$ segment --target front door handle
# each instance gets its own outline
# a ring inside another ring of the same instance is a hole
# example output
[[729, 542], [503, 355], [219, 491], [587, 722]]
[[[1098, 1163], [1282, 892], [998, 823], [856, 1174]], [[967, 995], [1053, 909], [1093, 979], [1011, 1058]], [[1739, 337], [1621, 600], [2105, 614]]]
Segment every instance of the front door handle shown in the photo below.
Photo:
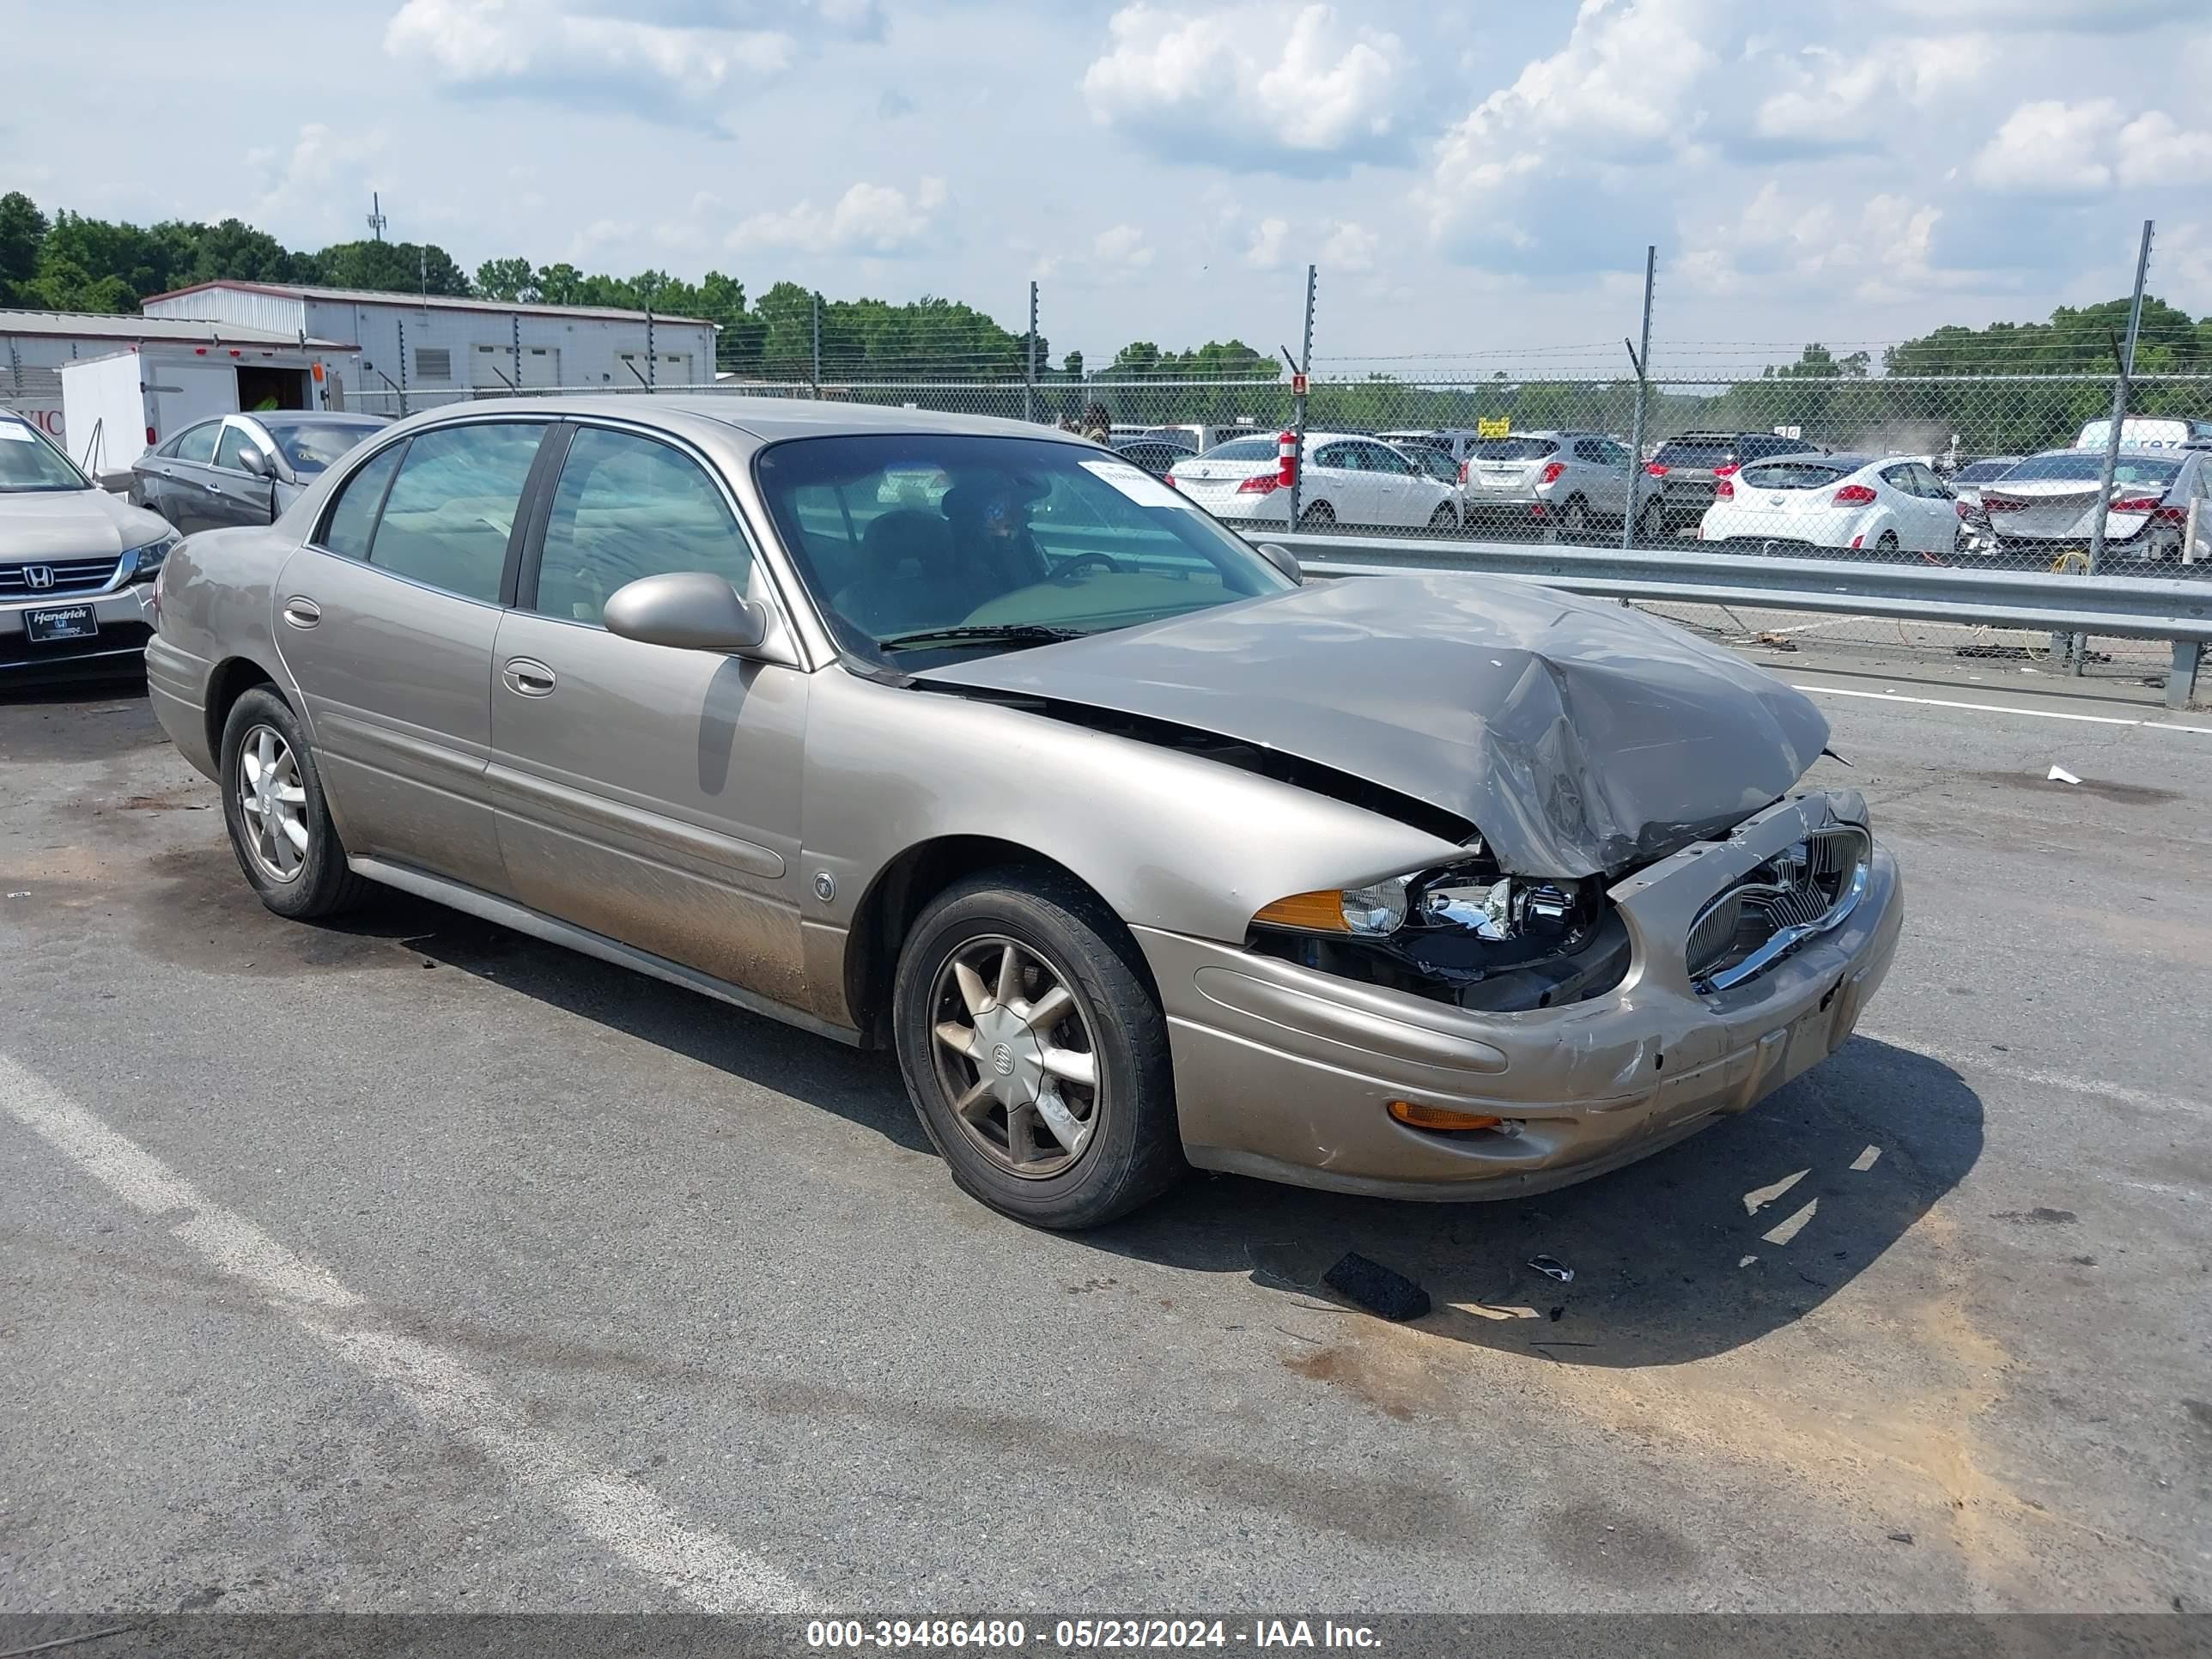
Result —
[[311, 629], [318, 624], [321, 617], [319, 607], [313, 599], [303, 596], [295, 596], [284, 602], [282, 613], [289, 624], [300, 629]]
[[525, 658], [509, 659], [504, 666], [502, 677], [506, 684], [518, 694], [528, 696], [544, 696], [551, 693], [556, 684], [554, 672], [547, 665], [535, 659]]

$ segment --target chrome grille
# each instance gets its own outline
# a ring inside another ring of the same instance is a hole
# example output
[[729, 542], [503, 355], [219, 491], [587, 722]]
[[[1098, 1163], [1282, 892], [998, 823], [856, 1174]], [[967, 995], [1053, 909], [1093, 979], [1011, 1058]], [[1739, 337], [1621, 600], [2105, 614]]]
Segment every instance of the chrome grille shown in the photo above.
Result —
[[[119, 561], [114, 556], [90, 559], [34, 560], [0, 564], [0, 598], [15, 599], [77, 594], [105, 587], [114, 576]], [[33, 582], [33, 571], [48, 573], [52, 580]]]
[[1806, 939], [1837, 925], [1850, 913], [1863, 890], [1870, 841], [1863, 829], [1839, 824], [1815, 833], [1762, 864], [1711, 901], [1692, 922], [1685, 953], [1691, 977], [1701, 991], [1723, 989], [1747, 981], [1780, 960]]

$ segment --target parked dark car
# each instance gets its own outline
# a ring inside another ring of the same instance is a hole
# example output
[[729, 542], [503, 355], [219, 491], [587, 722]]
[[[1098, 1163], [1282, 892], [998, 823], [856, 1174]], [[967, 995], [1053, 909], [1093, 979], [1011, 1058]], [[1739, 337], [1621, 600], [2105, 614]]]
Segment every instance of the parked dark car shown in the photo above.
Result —
[[1732, 477], [1746, 464], [1782, 454], [1818, 452], [1817, 445], [1771, 433], [1689, 432], [1662, 442], [1644, 471], [1659, 481], [1659, 489], [1638, 508], [1638, 539], [1656, 540], [1701, 520], [1717, 498], [1718, 480]]
[[132, 503], [157, 513], [181, 533], [232, 526], [271, 524], [335, 459], [389, 422], [382, 416], [319, 411], [288, 411], [217, 416], [187, 428], [134, 464], [128, 495]]
[[1157, 477], [1164, 477], [1177, 462], [1194, 459], [1199, 452], [1189, 445], [1157, 437], [1146, 437], [1124, 441], [1113, 446], [1116, 453], [1146, 472]]

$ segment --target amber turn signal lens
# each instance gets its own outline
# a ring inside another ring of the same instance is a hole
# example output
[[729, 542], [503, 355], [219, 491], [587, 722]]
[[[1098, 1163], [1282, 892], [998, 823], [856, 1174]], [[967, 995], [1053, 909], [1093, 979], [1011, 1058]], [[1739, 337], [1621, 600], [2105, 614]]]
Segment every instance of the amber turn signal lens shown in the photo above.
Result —
[[1442, 1132], [1492, 1130], [1500, 1127], [1504, 1121], [1501, 1116], [1459, 1112], [1403, 1100], [1392, 1100], [1387, 1103], [1387, 1111], [1396, 1121], [1419, 1129]]
[[1296, 894], [1276, 901], [1255, 914], [1254, 922], [1309, 931], [1346, 933], [1351, 932], [1344, 914], [1343, 895], [1338, 889]]

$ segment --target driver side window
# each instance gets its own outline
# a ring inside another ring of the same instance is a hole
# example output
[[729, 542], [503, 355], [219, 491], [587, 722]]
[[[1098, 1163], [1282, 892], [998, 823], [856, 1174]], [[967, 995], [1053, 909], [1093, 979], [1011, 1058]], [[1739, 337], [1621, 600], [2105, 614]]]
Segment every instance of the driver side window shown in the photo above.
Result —
[[619, 588], [645, 575], [704, 571], [725, 578], [741, 595], [748, 589], [753, 554], [719, 488], [695, 460], [664, 443], [621, 432], [584, 426], [575, 432], [564, 461], [544, 533], [533, 605], [540, 615], [599, 625], [606, 600]]
[[248, 471], [243, 458], [247, 448], [252, 447], [243, 428], [234, 424], [225, 423], [215, 454], [215, 465], [220, 469], [243, 474]]

